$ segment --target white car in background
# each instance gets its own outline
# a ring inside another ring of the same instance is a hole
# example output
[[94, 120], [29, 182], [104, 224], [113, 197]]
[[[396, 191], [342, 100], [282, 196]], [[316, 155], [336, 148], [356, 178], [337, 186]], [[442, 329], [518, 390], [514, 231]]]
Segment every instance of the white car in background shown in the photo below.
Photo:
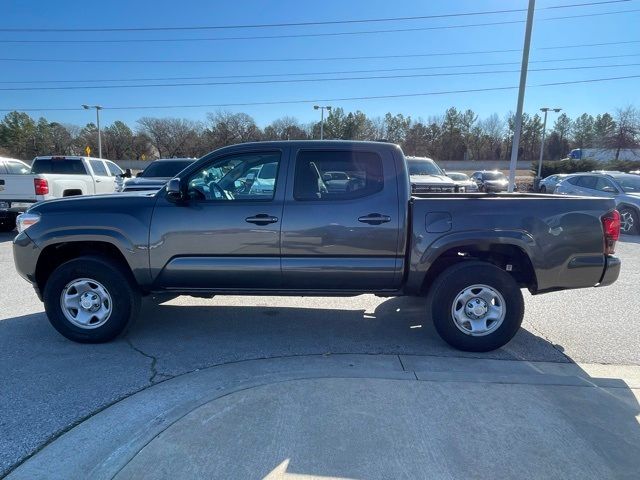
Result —
[[476, 183], [466, 174], [462, 172], [446, 172], [446, 175], [453, 180], [458, 187], [460, 192], [478, 192], [478, 187]]
[[614, 199], [621, 218], [621, 232], [627, 234], [640, 234], [640, 176], [619, 172], [603, 172], [580, 173], [569, 175], [556, 186], [555, 193], [557, 194], [612, 198]]
[[[41, 201], [70, 196], [112, 193], [116, 191], [116, 178], [124, 173], [120, 167], [111, 161], [97, 158], [74, 156], [38, 156], [33, 160], [30, 168], [24, 163], [19, 173], [4, 173], [0, 171], [0, 205], [7, 207], [14, 215], [25, 211], [30, 205]], [[15, 226], [15, 222], [5, 225], [11, 229]], [[29, 171], [23, 172], [26, 165]]]
[[250, 188], [250, 194], [271, 196], [274, 190], [275, 180], [277, 172], [277, 163], [267, 163], [262, 165], [254, 178]]

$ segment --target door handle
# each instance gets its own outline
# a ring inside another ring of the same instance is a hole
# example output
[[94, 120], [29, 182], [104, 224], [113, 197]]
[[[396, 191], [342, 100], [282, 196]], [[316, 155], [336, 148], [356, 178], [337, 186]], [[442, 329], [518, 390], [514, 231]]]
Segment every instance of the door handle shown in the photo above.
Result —
[[100, 179], [95, 179], [96, 183], [100, 183], [103, 181]]
[[390, 216], [376, 213], [373, 213], [368, 215], [359, 217], [358, 220], [360, 222], [369, 224], [374, 225], [378, 225], [389, 222], [391, 220]]
[[247, 222], [262, 226], [278, 222], [278, 217], [273, 216], [266, 214], [258, 214], [252, 217], [248, 217], [244, 220]]

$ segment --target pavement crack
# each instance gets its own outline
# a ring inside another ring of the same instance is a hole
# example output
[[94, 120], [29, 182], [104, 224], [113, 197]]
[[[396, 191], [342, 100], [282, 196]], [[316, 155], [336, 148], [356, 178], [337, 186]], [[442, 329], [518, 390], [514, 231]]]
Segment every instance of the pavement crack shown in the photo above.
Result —
[[153, 384], [156, 382], [156, 376], [161, 375], [157, 370], [157, 363], [158, 359], [154, 356], [145, 352], [139, 348], [133, 345], [132, 341], [128, 338], [124, 340], [129, 345], [131, 349], [143, 356], [151, 360], [150, 370], [151, 374], [149, 378], [149, 382]]

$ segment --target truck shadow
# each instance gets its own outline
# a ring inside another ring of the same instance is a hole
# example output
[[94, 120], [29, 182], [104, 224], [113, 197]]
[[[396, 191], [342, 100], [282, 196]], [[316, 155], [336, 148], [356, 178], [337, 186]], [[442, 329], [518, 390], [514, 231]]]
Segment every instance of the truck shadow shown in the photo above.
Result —
[[[37, 431], [42, 444], [75, 422], [74, 412], [77, 405], [92, 405], [83, 415], [89, 414], [148, 385], [150, 368], [155, 382], [198, 369], [245, 360], [303, 355], [368, 354], [406, 355], [398, 366], [412, 372], [421, 380], [440, 381], [429, 376], [440, 372], [470, 374], [491, 374], [499, 373], [505, 364], [519, 375], [553, 378], [552, 382], [518, 384], [509, 374], [497, 382], [502, 386], [531, 392], [532, 404], [522, 408], [550, 412], [561, 423], [562, 441], [569, 445], [565, 462], [581, 463], [586, 455], [596, 478], [633, 476], [640, 466], [640, 428], [637, 418], [640, 407], [631, 387], [620, 378], [599, 379], [591, 376], [562, 352], [562, 348], [524, 329], [504, 348], [483, 354], [458, 352], [439, 339], [428, 316], [424, 298], [392, 298], [377, 304], [374, 310], [348, 309], [348, 299], [318, 299], [317, 308], [297, 308], [294, 297], [283, 306], [178, 305], [179, 300], [158, 305], [147, 301], [139, 319], [124, 339], [101, 345], [81, 345], [63, 339], [49, 325], [43, 313], [0, 320], [0, 359], [6, 372], [20, 372], [9, 377], [8, 388], [20, 395], [0, 396], [0, 409], [7, 414], [11, 444], [0, 444], [7, 453], [32, 451], [32, 444], [23, 445], [21, 438], [30, 438], [30, 432]], [[317, 471], [318, 464], [295, 450], [286, 453], [291, 460], [289, 472], [335, 477], [358, 478], [359, 472], [346, 465], [336, 470], [327, 460], [325, 470]], [[523, 422], [510, 435], [520, 439], [529, 428], [533, 437], [544, 443], [547, 437], [537, 426]], [[548, 445], [530, 446], [530, 456], [559, 443], [557, 429], [550, 429]], [[265, 475], [283, 459], [265, 458]], [[583, 379], [584, 384], [565, 383], [567, 368], [571, 375]], [[559, 465], [558, 476], [570, 476], [570, 464]], [[506, 457], [516, 455], [504, 447]], [[368, 301], [353, 300], [359, 307]], [[453, 382], [468, 382], [463, 377]], [[506, 429], [516, 428], [511, 424], [505, 424]], [[24, 398], [19, 403], [10, 398]]]

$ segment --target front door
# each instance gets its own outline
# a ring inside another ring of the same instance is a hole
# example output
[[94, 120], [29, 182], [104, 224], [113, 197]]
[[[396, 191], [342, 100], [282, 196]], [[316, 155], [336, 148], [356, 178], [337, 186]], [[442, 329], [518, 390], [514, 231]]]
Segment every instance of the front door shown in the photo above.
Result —
[[404, 250], [400, 233], [400, 213], [394, 157], [388, 152], [383, 156], [364, 147], [348, 148], [337, 146], [320, 149], [302, 148], [292, 155], [282, 231], [282, 259], [283, 281], [287, 288], [298, 289], [345, 290], [382, 290], [395, 288], [400, 284]]
[[[150, 232], [150, 257], [151, 273], [159, 288], [174, 289], [275, 289], [281, 287], [280, 250], [280, 230], [282, 215], [283, 177], [286, 173], [285, 150], [257, 151], [238, 153], [212, 159], [190, 174], [189, 178], [183, 179], [188, 199], [185, 203], [172, 203], [161, 191], [154, 211]], [[257, 172], [261, 174], [260, 181], [255, 181]]]

